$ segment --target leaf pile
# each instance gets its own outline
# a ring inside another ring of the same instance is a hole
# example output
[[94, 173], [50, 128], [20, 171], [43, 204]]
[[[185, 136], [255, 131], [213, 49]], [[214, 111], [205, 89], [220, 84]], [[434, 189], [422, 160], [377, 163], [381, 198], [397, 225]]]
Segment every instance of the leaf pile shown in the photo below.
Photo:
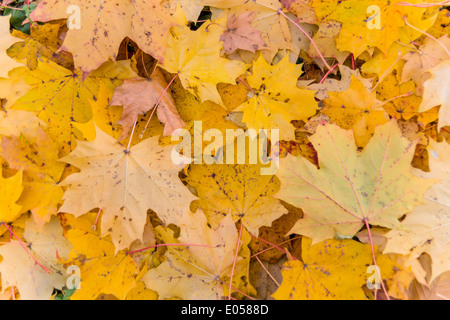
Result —
[[[450, 13], [444, 2], [436, 0], [384, 1], [370, 0], [179, 0], [110, 0], [99, 5], [87, 0], [33, 1], [1, 1], [0, 9], [0, 216], [0, 266], [2, 299], [305, 299], [449, 299], [450, 250], [450, 37]], [[279, 133], [279, 140], [251, 148], [252, 133], [263, 129]], [[270, 164], [252, 157], [257, 150], [274, 163], [279, 155], [279, 165], [271, 175], [262, 174]], [[245, 154], [240, 154], [239, 142], [244, 142]], [[380, 9], [374, 16], [368, 8]], [[72, 19], [82, 24], [73, 28]]]

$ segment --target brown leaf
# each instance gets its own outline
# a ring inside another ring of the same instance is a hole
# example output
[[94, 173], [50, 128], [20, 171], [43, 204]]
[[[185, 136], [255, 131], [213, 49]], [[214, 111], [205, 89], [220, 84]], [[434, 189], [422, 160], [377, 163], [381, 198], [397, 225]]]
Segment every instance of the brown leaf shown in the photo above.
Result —
[[250, 281], [257, 291], [259, 299], [271, 300], [275, 300], [271, 296], [278, 288], [280, 283], [282, 282], [282, 277], [281, 272], [283, 264], [286, 262], [286, 258], [281, 258], [277, 263], [271, 263], [264, 261], [253, 260], [250, 264]]
[[[123, 133], [119, 140], [123, 139], [127, 134], [139, 115], [143, 115], [155, 106], [167, 86], [167, 84], [161, 72], [157, 68], [153, 73], [150, 78], [140, 78], [126, 79], [122, 85], [117, 87], [111, 100], [110, 105], [122, 105], [124, 108], [123, 113], [118, 123], [123, 126]], [[169, 92], [165, 92], [157, 108], [157, 115], [159, 120], [165, 124], [164, 131], [165, 136], [170, 135], [175, 130], [185, 126], [179, 115], [172, 97]]]
[[231, 53], [239, 49], [255, 52], [257, 50], [266, 49], [267, 46], [261, 36], [261, 31], [254, 28], [250, 24], [256, 12], [252, 12], [248, 11], [238, 16], [234, 15], [230, 16], [227, 22], [227, 30], [220, 36], [220, 41], [224, 41], [224, 48], [227, 53]]

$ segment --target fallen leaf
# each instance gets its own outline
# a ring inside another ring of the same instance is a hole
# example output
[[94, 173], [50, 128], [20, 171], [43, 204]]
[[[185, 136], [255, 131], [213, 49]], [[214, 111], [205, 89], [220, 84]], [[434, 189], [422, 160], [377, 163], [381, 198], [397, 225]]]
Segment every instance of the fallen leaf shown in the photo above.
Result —
[[297, 16], [299, 22], [303, 22], [313, 24], [317, 22], [317, 19], [314, 10], [311, 6], [311, 0], [281, 0], [280, 2], [282, 3], [284, 7]]
[[448, 55], [442, 46], [443, 46], [448, 50], [450, 50], [450, 37], [447, 34], [436, 41], [435, 39], [426, 38], [423, 43], [418, 49], [408, 52], [403, 58], [406, 62], [401, 73], [402, 77], [401, 83], [412, 79], [417, 85], [419, 89], [423, 92], [423, 84], [427, 79], [426, 71], [427, 72], [449, 58]]
[[95, 208], [101, 208], [103, 212], [102, 217], [102, 237], [110, 233], [117, 250], [127, 248], [135, 239], [142, 239], [148, 209], [154, 210], [165, 223], [173, 223], [177, 224], [187, 204], [195, 198], [181, 182], [178, 177], [178, 173], [184, 165], [175, 165], [171, 159], [171, 151], [173, 146], [162, 147], [158, 145], [158, 137], [149, 138], [130, 148], [122, 145], [113, 138], [97, 129], [97, 135], [94, 141], [87, 142], [79, 141], [76, 149], [70, 154], [60, 160], [79, 168], [81, 172], [70, 175], [61, 184], [68, 187], [63, 199], [64, 203], [59, 211], [73, 214], [78, 217]]
[[[326, 240], [313, 245], [310, 239], [302, 237], [302, 260], [292, 260], [285, 263], [281, 271], [283, 279], [280, 287], [272, 296], [278, 300], [310, 300], [325, 299], [330, 300], [357, 299], [361, 300], [366, 298], [361, 286], [366, 284], [370, 275], [367, 271], [369, 265], [372, 265], [372, 253], [369, 245], [359, 243], [353, 240]], [[382, 279], [392, 275], [394, 271], [394, 263], [376, 251], [377, 260]]]
[[[403, 0], [395, 0], [388, 2], [380, 0], [346, 0], [342, 1], [338, 0], [311, 0], [311, 6], [315, 9], [316, 15], [319, 21], [326, 21], [335, 20], [342, 23], [342, 28], [336, 40], [338, 50], [343, 51], [350, 51], [357, 57], [366, 50], [373, 47], [379, 48], [386, 55], [389, 48], [399, 37], [400, 29], [406, 25], [402, 17], [407, 16], [408, 22], [415, 26], [421, 22], [425, 8], [421, 8], [395, 5]], [[382, 28], [368, 28], [369, 19], [375, 19], [379, 18]], [[380, 17], [373, 17], [374, 11], [368, 13], [368, 8], [372, 6], [376, 6], [380, 9], [379, 13]]]
[[[335, 42], [335, 38], [339, 33], [341, 29], [342, 24], [336, 21], [324, 21], [319, 24], [319, 29], [315, 35], [313, 36], [313, 40], [320, 53], [325, 57], [334, 58], [342, 65], [351, 52], [347, 52], [349, 51], [342, 52], [338, 50], [334, 44]], [[311, 42], [308, 49], [308, 55], [318, 61], [321, 58], [316, 48], [315, 48]]]
[[332, 92], [329, 93], [330, 97], [322, 101], [325, 106], [321, 112], [331, 118], [331, 122], [335, 122], [344, 129], [353, 129], [356, 143], [358, 147], [365, 147], [374, 133], [376, 126], [386, 123], [389, 119], [381, 105], [381, 102], [377, 100], [375, 92], [369, 92], [360, 80], [352, 75], [351, 80], [350, 88], [345, 91], [336, 93]]
[[30, 27], [30, 35], [21, 32], [13, 29], [12, 35], [17, 38], [22, 39], [22, 41], [16, 43], [7, 50], [9, 56], [23, 62], [32, 70], [35, 70], [38, 66], [39, 57], [42, 57], [51, 60], [68, 69], [73, 69], [73, 60], [71, 56], [62, 52], [57, 52], [62, 44], [62, 40], [58, 37], [64, 24], [63, 22], [51, 23], [41, 25], [34, 22]]
[[185, 126], [184, 122], [181, 120], [174, 102], [169, 92], [165, 92], [167, 84], [161, 72], [157, 68], [152, 74], [150, 78], [139, 78], [125, 79], [123, 83], [115, 89], [114, 94], [109, 105], [120, 105], [124, 106], [122, 115], [117, 124], [123, 125], [123, 133], [119, 139], [121, 140], [126, 137], [137, 118], [155, 107], [156, 103], [161, 99], [157, 107], [157, 115], [159, 120], [164, 123], [164, 136], [171, 135], [174, 130], [181, 128]]
[[423, 127], [432, 122], [438, 119], [437, 109], [433, 109], [419, 113], [419, 107], [422, 101], [422, 97], [416, 95], [416, 86], [413, 81], [407, 81], [409, 82], [399, 84], [398, 80], [394, 74], [391, 74], [385, 78], [377, 88], [377, 95], [383, 103], [383, 107], [390, 116], [399, 119], [409, 120], [415, 116], [417, 116], [419, 121]]
[[[46, 300], [50, 299], [54, 289], [61, 289], [66, 283], [67, 274], [64, 266], [58, 259], [67, 259], [72, 246], [69, 241], [63, 237], [63, 231], [58, 218], [54, 216], [51, 221], [39, 230], [33, 219], [27, 219], [23, 236], [26, 242], [21, 244], [15, 240], [5, 244], [0, 247], [0, 255], [4, 258], [0, 265], [0, 270], [2, 277], [2, 291], [14, 285], [19, 289], [21, 300]], [[41, 265], [40, 267], [34, 260], [35, 258]], [[27, 247], [28, 252], [21, 246], [23, 245]]]
[[306, 159], [289, 155], [284, 159], [280, 159], [280, 169], [278, 175], [281, 181], [280, 191], [275, 196], [302, 209], [305, 215], [291, 230], [289, 234], [295, 233], [305, 235], [313, 239], [313, 243], [337, 237], [352, 237], [361, 229], [365, 220], [372, 225], [390, 228], [400, 228], [399, 218], [421, 202], [422, 193], [435, 181], [416, 178], [410, 171], [410, 164], [414, 151], [415, 144], [402, 137], [396, 121], [392, 121], [377, 128], [374, 135], [362, 153], [357, 152], [352, 132], [346, 131], [335, 125], [323, 125], [318, 127], [315, 134], [310, 139], [318, 153], [320, 170]]
[[[257, 12], [254, 17], [252, 23], [253, 27], [262, 32], [261, 35], [264, 41], [268, 46], [267, 50], [262, 51], [262, 54], [267, 61], [272, 61], [272, 60], [279, 50], [285, 50], [295, 51], [292, 41], [291, 32], [289, 26], [290, 23], [283, 14], [276, 13], [280, 10], [282, 10], [282, 6], [278, 1], [272, 0], [267, 0], [249, 1], [242, 3], [242, 1], [225, 2], [222, 4], [217, 4], [217, 1], [213, 0], [204, 1], [204, 3], [210, 3], [211, 5], [226, 9], [229, 8], [229, 14], [233, 14], [237, 16], [243, 15], [247, 12]], [[290, 15], [290, 19], [295, 19], [294, 15], [287, 13]]]
[[[165, 256], [167, 260], [156, 268], [150, 270], [142, 278], [147, 288], [157, 291], [160, 299], [180, 298], [190, 300], [217, 300], [225, 297], [224, 287], [228, 287], [233, 266], [235, 253], [238, 241], [238, 233], [230, 214], [224, 217], [216, 227], [209, 228], [201, 209], [195, 213], [187, 213], [183, 222], [180, 235], [177, 239], [173, 238], [172, 231], [157, 227], [156, 231], [166, 244], [181, 244], [177, 246], [169, 246]], [[250, 251], [247, 246], [249, 240], [247, 235], [247, 239], [242, 238], [233, 276], [233, 286], [238, 288], [241, 281], [239, 277], [247, 273], [249, 255]], [[200, 246], [190, 246], [185, 243], [189, 243]]]
[[227, 53], [231, 53], [239, 49], [253, 52], [267, 48], [267, 46], [261, 37], [261, 31], [254, 28], [250, 24], [256, 12], [248, 11], [238, 16], [234, 15], [229, 16], [228, 19], [225, 32], [220, 36], [220, 41], [224, 41], [224, 48]]
[[[53, 20], [70, 18], [80, 22], [80, 27], [69, 28], [61, 50], [72, 52], [75, 63], [75, 67], [81, 69], [84, 77], [109, 59], [115, 61], [121, 41], [126, 37], [133, 39], [140, 48], [157, 59], [163, 60], [166, 43], [166, 37], [170, 27], [175, 24], [158, 0], [134, 0], [131, 5], [128, 0], [117, 0], [102, 2], [99, 8], [81, 0], [63, 0], [56, 2], [41, 2], [29, 17], [34, 21], [46, 22]], [[79, 9], [80, 17], [72, 17], [77, 11], [74, 7]], [[72, 7], [72, 11], [67, 10]]]
[[450, 33], [450, 11], [444, 7], [439, 10], [437, 18], [434, 24], [427, 32], [428, 33], [436, 38], [440, 38], [442, 36]]
[[417, 258], [424, 252], [428, 253], [431, 257], [433, 262], [430, 283], [434, 280], [441, 274], [449, 270], [450, 260], [450, 256], [448, 248], [450, 244], [449, 238], [450, 230], [450, 212], [448, 208], [450, 207], [450, 172], [449, 168], [450, 154], [450, 147], [446, 142], [438, 143], [430, 141], [430, 172], [426, 173], [414, 168], [414, 172], [419, 178], [436, 179], [442, 180], [435, 184], [425, 193], [424, 197], [425, 203], [417, 207], [407, 215], [402, 224], [405, 230], [393, 230], [386, 234], [388, 241], [384, 250], [385, 253], [392, 252], [411, 256]]
[[192, 165], [188, 176], [186, 180], [189, 185], [196, 189], [199, 198], [199, 204], [211, 225], [216, 226], [227, 214], [231, 214], [234, 221], [241, 220], [249, 231], [254, 234], [258, 234], [258, 229], [262, 226], [270, 226], [272, 222], [287, 212], [278, 200], [272, 197], [279, 187], [279, 183], [276, 177], [267, 175], [261, 175], [261, 165], [237, 165], [215, 164], [205, 165]]
[[279, 136], [281, 140], [294, 140], [295, 136], [294, 131], [294, 127], [290, 122], [293, 120], [306, 120], [316, 113], [317, 103], [314, 98], [315, 92], [311, 90], [301, 89], [296, 86], [297, 80], [302, 73], [301, 69], [302, 65], [291, 64], [287, 56], [274, 66], [272, 66], [265, 61], [264, 57], [260, 56], [258, 60], [254, 62], [252, 75], [248, 76], [246, 80], [248, 84], [252, 89], [253, 96], [246, 102], [241, 105], [236, 111], [243, 111], [244, 115], [242, 121], [250, 128], [258, 130], [261, 129], [276, 129], [280, 130]]
[[209, 100], [222, 105], [221, 99], [216, 87], [219, 82], [235, 84], [236, 78], [244, 73], [247, 67], [243, 62], [228, 59], [220, 57], [220, 51], [223, 46], [219, 39], [224, 29], [220, 26], [226, 21], [222, 18], [209, 23], [205, 23], [197, 31], [192, 31], [186, 26], [173, 28], [168, 40], [168, 46], [162, 67], [171, 73], [175, 74], [179, 77], [184, 88], [201, 99], [202, 101]]
[[0, 135], [5, 136], [17, 136], [23, 135], [31, 137], [36, 137], [39, 133], [40, 129], [46, 128], [46, 124], [35, 115], [34, 113], [20, 110], [9, 110], [6, 112], [0, 112]]

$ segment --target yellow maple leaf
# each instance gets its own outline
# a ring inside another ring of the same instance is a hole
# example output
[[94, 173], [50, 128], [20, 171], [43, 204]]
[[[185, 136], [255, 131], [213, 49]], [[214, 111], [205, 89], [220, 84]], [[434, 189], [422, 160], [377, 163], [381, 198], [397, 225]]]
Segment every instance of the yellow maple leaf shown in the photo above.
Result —
[[122, 79], [136, 76], [129, 66], [129, 61], [121, 61], [116, 64], [111, 62], [106, 63], [83, 81], [81, 73], [77, 71], [73, 72], [58, 65], [52, 61], [42, 58], [36, 70], [27, 72], [25, 79], [27, 83], [31, 88], [24, 96], [17, 100], [11, 108], [36, 112], [49, 126], [48, 133], [58, 144], [63, 155], [69, 153], [76, 146], [76, 138], [81, 138], [81, 132], [74, 127], [73, 123], [87, 123], [92, 117], [92, 113], [89, 100], [96, 100], [101, 82], [112, 91], [117, 86], [121, 84]]
[[[342, 65], [349, 55], [350, 53], [346, 51], [342, 52], [338, 51], [335, 45], [334, 46], [335, 41], [334, 40], [341, 30], [342, 24], [336, 21], [324, 21], [319, 24], [319, 28], [317, 32], [313, 37], [314, 42], [316, 46], [324, 57], [331, 57], [336, 58], [340, 65]], [[311, 42], [308, 49], [308, 54], [311, 58], [315, 58], [315, 61], [319, 63], [320, 56], [317, 50]]]
[[[311, 239], [302, 237], [302, 261], [298, 260], [287, 261], [281, 270], [283, 281], [277, 291], [272, 295], [275, 299], [284, 300], [303, 300], [332, 299], [336, 300], [349, 299], [366, 299], [362, 288], [367, 282], [371, 274], [367, 272], [368, 266], [372, 264], [372, 254], [370, 246], [353, 240], [326, 240], [313, 245]], [[395, 273], [394, 264], [390, 259], [382, 255], [377, 249], [376, 254], [377, 263], [380, 269], [381, 279], [385, 279]]]
[[404, 83], [399, 84], [395, 75], [391, 74], [382, 81], [377, 90], [378, 96], [383, 98], [379, 100], [385, 100], [383, 107], [390, 116], [400, 119], [408, 120], [415, 116], [418, 116], [418, 120], [424, 127], [431, 122], [438, 119], [438, 114], [436, 108], [420, 113], [418, 112], [422, 99], [422, 98], [414, 94], [416, 86], [412, 80]]
[[427, 72], [449, 58], [447, 53], [450, 49], [450, 37], [446, 35], [438, 39], [426, 38], [421, 46], [416, 50], [412, 50], [405, 55], [404, 59], [406, 62], [401, 73], [402, 77], [402, 83], [411, 79], [417, 84], [420, 94], [423, 95], [423, 84], [429, 77]]
[[202, 0], [163, 0], [161, 4], [170, 12], [173, 18], [179, 17], [179, 12], [176, 12], [181, 10], [183, 17], [176, 21], [180, 24], [186, 24], [186, 22], [191, 21], [197, 23], [198, 18], [205, 5], [201, 4]]
[[36, 137], [39, 133], [40, 129], [46, 129], [46, 124], [34, 114], [35, 113], [19, 110], [9, 110], [6, 112], [0, 111], [0, 135], [5, 136], [17, 136], [23, 135], [31, 137]]
[[[336, 40], [337, 48], [341, 51], [350, 51], [357, 57], [369, 48], [377, 47], [386, 55], [391, 44], [399, 39], [400, 28], [406, 26], [403, 17], [407, 16], [408, 22], [414, 25], [418, 25], [422, 20], [422, 16], [426, 9], [407, 6], [400, 6], [395, 4], [404, 1], [400, 0], [385, 1], [381, 0], [312, 0], [311, 5], [315, 10], [318, 21], [324, 21], [335, 20], [342, 23], [342, 28]], [[372, 23], [369, 19], [380, 19], [380, 28], [368, 26]], [[424, 3], [424, 0], [412, 0], [411, 3]], [[374, 9], [368, 12], [368, 8], [374, 8], [375, 6], [380, 10]]]
[[80, 267], [81, 284], [81, 288], [76, 290], [70, 299], [79, 300], [95, 299], [101, 294], [111, 294], [120, 299], [124, 299], [132, 288], [136, 286], [135, 277], [139, 270], [131, 256], [123, 252], [115, 253], [116, 249], [109, 237], [107, 238], [102, 238], [99, 231], [92, 230], [96, 217], [96, 213], [90, 213], [76, 219], [74, 216], [67, 214], [61, 216], [63, 226], [65, 227], [65, 235], [74, 247], [70, 253], [70, 261]]
[[68, 69], [73, 69], [73, 60], [71, 56], [66, 53], [57, 52], [63, 41], [59, 37], [60, 29], [66, 24], [62, 21], [55, 23], [40, 24], [34, 23], [30, 26], [30, 35], [21, 32], [16, 30], [11, 31], [14, 37], [24, 40], [13, 44], [7, 51], [8, 55], [24, 63], [32, 70], [36, 69], [38, 66], [38, 61], [40, 57], [44, 57], [55, 62]]
[[97, 129], [95, 140], [86, 142], [80, 140], [76, 149], [70, 154], [60, 160], [80, 168], [81, 172], [70, 175], [61, 184], [68, 187], [64, 197], [64, 204], [59, 210], [79, 216], [95, 208], [101, 208], [103, 212], [102, 219], [102, 236], [111, 233], [114, 244], [118, 250], [128, 247], [133, 241], [142, 238], [148, 208], [154, 210], [165, 224], [173, 223], [177, 224], [184, 208], [195, 198], [181, 182], [178, 177], [178, 173], [184, 165], [175, 165], [171, 160], [172, 146], [162, 147], [158, 145], [158, 137], [149, 138], [130, 148], [119, 143], [109, 135]]
[[41, 2], [30, 16], [31, 20], [46, 22], [52, 20], [65, 19], [69, 18], [73, 27], [69, 28], [61, 49], [73, 53], [76, 67], [81, 69], [85, 75], [96, 69], [110, 58], [115, 61], [120, 44], [126, 36], [134, 40], [141, 49], [158, 59], [163, 59], [166, 42], [167, 32], [174, 22], [162, 6], [158, 0], [135, 0], [131, 3], [127, 0], [120, 0], [103, 2], [97, 7], [83, 0], [64, 0], [56, 2]]
[[448, 9], [444, 8], [440, 8], [435, 22], [433, 26], [427, 31], [428, 33], [436, 38], [440, 38], [441, 36], [446, 35], [450, 33], [450, 12]]
[[151, 290], [145, 288], [145, 284], [141, 281], [139, 281], [135, 287], [131, 289], [126, 297], [126, 300], [156, 300], [158, 299], [158, 295], [155, 291]]
[[[191, 155], [195, 155], [195, 143], [200, 150], [200, 144], [202, 152], [211, 142], [204, 139], [200, 142], [195, 142], [195, 136], [203, 136], [206, 131], [210, 129], [219, 130], [224, 138], [226, 135], [226, 129], [238, 129], [239, 127], [229, 119], [229, 111], [223, 107], [211, 101], [206, 101], [202, 102], [188, 91], [183, 88], [181, 81], [175, 80], [171, 87], [173, 97], [181, 118], [186, 124], [186, 128], [189, 132], [191, 145]], [[219, 93], [228, 109], [235, 108], [236, 104], [246, 99], [247, 90], [239, 86], [222, 84], [218, 86]], [[221, 142], [215, 140], [214, 142], [219, 149], [225, 142], [223, 138]]]
[[219, 25], [224, 25], [225, 17], [212, 22], [203, 24], [198, 30], [194, 31], [185, 26], [174, 27], [172, 30], [168, 40], [168, 45], [165, 58], [162, 67], [168, 71], [178, 75], [184, 88], [195, 95], [199, 97], [202, 101], [209, 100], [221, 105], [223, 105], [221, 98], [216, 87], [218, 83], [226, 83], [235, 84], [236, 78], [244, 73], [247, 67], [243, 62], [235, 60], [229, 60], [220, 56], [220, 52], [223, 47], [223, 43], [219, 41], [223, 28]]
[[196, 189], [200, 199], [199, 204], [208, 219], [208, 222], [215, 226], [226, 214], [231, 214], [234, 221], [242, 220], [245, 226], [251, 233], [258, 234], [258, 231], [261, 226], [270, 226], [272, 222], [287, 212], [278, 200], [272, 197], [279, 187], [279, 180], [273, 176], [265, 175], [261, 175], [261, 165], [235, 165], [213, 164], [210, 165], [192, 165], [187, 180], [188, 184]]
[[245, 122], [248, 128], [257, 129], [280, 129], [280, 140], [295, 140], [294, 127], [289, 121], [296, 120], [306, 120], [316, 113], [317, 103], [314, 98], [315, 91], [297, 88], [297, 80], [302, 73], [302, 65], [293, 64], [289, 62], [289, 57], [285, 56], [279, 63], [274, 66], [269, 65], [261, 55], [253, 65], [253, 73], [246, 80], [254, 93], [253, 97], [239, 107], [236, 111], [243, 111], [244, 113], [242, 121]]
[[123, 109], [121, 106], [109, 106], [113, 95], [113, 92], [105, 85], [101, 83], [99, 90], [98, 95], [96, 100], [90, 100], [93, 115], [92, 120], [82, 128], [78, 124], [75, 126], [83, 132], [83, 137], [90, 141], [94, 140], [96, 135], [96, 126], [102, 131], [108, 134], [118, 140], [123, 131], [122, 127], [117, 124], [121, 116]]
[[[233, 263], [238, 242], [238, 233], [230, 214], [226, 217], [215, 227], [209, 227], [203, 212], [199, 210], [195, 213], [185, 212], [184, 218], [181, 224], [180, 236], [175, 239], [171, 230], [158, 227], [154, 230], [166, 244], [180, 244], [180, 246], [169, 246], [165, 254], [166, 260], [156, 268], [149, 270], [142, 279], [146, 287], [158, 292], [159, 299], [177, 298], [188, 299], [218, 300], [225, 297], [225, 288], [228, 288], [233, 265], [235, 269], [233, 275], [233, 287], [238, 288], [242, 285], [241, 277], [248, 274], [248, 260], [250, 256], [250, 251], [247, 246], [250, 240], [250, 236], [244, 232], [241, 239], [236, 264]], [[188, 243], [194, 244], [193, 246], [185, 245]]]
[[[409, 27], [405, 26], [399, 29], [399, 39], [390, 46], [387, 53], [377, 49], [374, 52], [371, 58], [361, 66], [361, 71], [365, 73], [376, 73], [380, 79], [384, 78], [391, 71], [396, 70], [398, 80], [402, 79], [401, 83], [410, 79], [405, 79], [405, 75], [410, 73], [405, 66], [404, 60], [407, 60], [410, 55], [416, 56], [421, 51], [412, 44], [413, 40], [421, 36], [421, 33]], [[415, 27], [421, 30], [426, 30], [432, 26], [436, 19], [436, 15], [432, 16], [433, 17], [416, 22]], [[414, 72], [414, 77], [420, 79], [421, 77], [420, 72]], [[415, 81], [418, 86], [420, 81]]]
[[350, 88], [342, 92], [329, 92], [330, 97], [322, 101], [325, 106], [322, 110], [322, 113], [330, 117], [331, 122], [335, 122], [341, 127], [347, 130], [352, 128], [355, 137], [356, 143], [358, 147], [364, 147], [369, 141], [374, 132], [376, 126], [387, 122], [389, 118], [381, 105], [382, 103], [376, 99], [376, 92], [369, 92], [360, 80], [352, 75], [351, 80]]
[[0, 221], [5, 223], [14, 221], [20, 214], [22, 207], [16, 203], [19, 198], [21, 194], [23, 189], [22, 184], [22, 171], [20, 171], [12, 177], [8, 178], [3, 178], [0, 174], [0, 192], [1, 196], [0, 205]]

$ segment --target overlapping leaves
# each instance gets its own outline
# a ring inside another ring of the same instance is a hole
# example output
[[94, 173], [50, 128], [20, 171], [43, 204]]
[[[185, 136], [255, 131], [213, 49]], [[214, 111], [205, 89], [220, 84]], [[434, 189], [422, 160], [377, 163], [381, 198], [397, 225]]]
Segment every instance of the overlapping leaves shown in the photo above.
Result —
[[[378, 264], [384, 298], [446, 297], [450, 259], [448, 255], [448, 201], [449, 63], [448, 12], [439, 1], [281, 0], [236, 1], [232, 0], [106, 1], [42, 1], [23, 10], [25, 22], [12, 21], [20, 15], [0, 16], [0, 162], [2, 166], [0, 180], [1, 289], [6, 298], [41, 299], [71, 295], [71, 299], [97, 299], [111, 296], [120, 299], [254, 299], [263, 295], [281, 299], [376, 299], [381, 296], [367, 287], [368, 265]], [[235, 140], [218, 141], [230, 128], [247, 135], [259, 129], [278, 130], [281, 141], [270, 141], [258, 151], [274, 162], [281, 155], [278, 172], [263, 176], [260, 164], [249, 163], [248, 146], [244, 163], [201, 163], [202, 158], [219, 159]], [[79, 268], [82, 287], [72, 291], [67, 281], [69, 266]], [[277, 289], [250, 274], [257, 267], [265, 272]], [[184, 149], [174, 148], [170, 135], [177, 139], [191, 138]], [[215, 128], [215, 149], [201, 136]], [[189, 149], [195, 150], [193, 159], [173, 163]], [[20, 1], [3, 1], [10, 7], [20, 7]], [[81, 21], [69, 14], [80, 9]], [[28, 25], [20, 30], [10, 30], [11, 26]], [[259, 252], [262, 242], [269, 247]]]

